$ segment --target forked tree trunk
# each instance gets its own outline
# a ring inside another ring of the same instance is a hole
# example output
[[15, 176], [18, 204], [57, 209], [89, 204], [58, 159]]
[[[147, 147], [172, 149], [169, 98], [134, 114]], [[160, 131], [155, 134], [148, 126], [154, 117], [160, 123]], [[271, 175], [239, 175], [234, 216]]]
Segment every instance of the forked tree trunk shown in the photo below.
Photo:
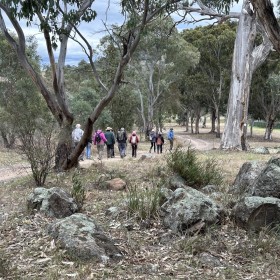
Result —
[[270, 118], [267, 120], [265, 133], [264, 138], [266, 140], [272, 140], [272, 132], [274, 127], [275, 121], [275, 119], [271, 118]]
[[[71, 153], [73, 149], [73, 146], [71, 137], [72, 129], [72, 125], [70, 124], [66, 124], [62, 126], [60, 130], [58, 142], [56, 149], [55, 158], [55, 167], [54, 167], [56, 171], [61, 171], [63, 166], [64, 162], [68, 160], [68, 158]], [[77, 167], [78, 163], [78, 159], [75, 164]]]
[[222, 136], [220, 148], [225, 149], [239, 149], [246, 150], [248, 149], [247, 136], [248, 110], [249, 95], [252, 77], [253, 72], [264, 62], [271, 49], [271, 44], [263, 33], [263, 43], [254, 49], [254, 46], [256, 34], [256, 25], [255, 16], [251, 10], [249, 0], [244, 0], [242, 10], [239, 21], [233, 56], [232, 69], [231, 84], [228, 105], [227, 116], [223, 135]]
[[211, 111], [211, 128], [210, 133], [215, 133], [215, 122], [216, 118], [215, 111], [213, 108]]

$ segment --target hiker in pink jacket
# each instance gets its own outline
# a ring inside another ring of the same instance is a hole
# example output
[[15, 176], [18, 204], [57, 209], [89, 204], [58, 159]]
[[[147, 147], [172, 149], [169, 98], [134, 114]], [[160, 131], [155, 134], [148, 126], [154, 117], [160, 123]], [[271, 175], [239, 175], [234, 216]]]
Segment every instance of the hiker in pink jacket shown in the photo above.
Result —
[[137, 150], [137, 146], [139, 142], [139, 138], [137, 134], [136, 135], [136, 131], [133, 131], [129, 138], [129, 143], [131, 143], [132, 151], [132, 157], [136, 157]]
[[98, 159], [101, 160], [102, 160], [105, 143], [107, 142], [107, 140], [104, 134], [101, 129], [98, 129], [93, 136], [93, 141], [94, 145], [97, 145]]

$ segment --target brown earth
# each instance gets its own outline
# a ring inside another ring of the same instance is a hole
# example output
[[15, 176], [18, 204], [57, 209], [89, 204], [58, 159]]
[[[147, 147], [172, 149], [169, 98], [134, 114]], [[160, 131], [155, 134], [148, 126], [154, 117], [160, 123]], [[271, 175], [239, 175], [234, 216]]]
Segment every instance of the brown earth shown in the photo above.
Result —
[[[16, 160], [11, 151], [2, 154], [6, 157], [0, 160], [0, 179], [7, 178], [0, 185], [0, 279], [27, 279], [66, 280], [70, 279], [81, 280], [109, 279], [116, 280], [129, 279], [133, 280], [138, 279], [160, 280], [183, 279], [200, 280], [221, 279], [279, 279], [280, 269], [280, 253], [279, 235], [274, 235], [268, 231], [264, 231], [259, 235], [249, 235], [228, 219], [221, 224], [211, 228], [205, 233], [192, 236], [174, 234], [163, 226], [159, 218], [153, 219], [139, 219], [136, 212], [129, 215], [129, 207], [125, 209], [125, 214], [117, 217], [107, 216], [105, 211], [112, 206], [123, 207], [123, 201], [128, 199], [131, 190], [137, 190], [135, 195], [157, 188], [160, 176], [168, 176], [166, 169], [162, 168], [164, 164], [164, 156], [168, 151], [168, 142], [162, 155], [154, 154], [156, 160], [138, 161], [141, 155], [149, 152], [149, 142], [140, 142], [137, 159], [131, 158], [131, 149], [128, 145], [127, 157], [121, 160], [116, 150], [116, 158], [110, 159], [105, 159], [101, 162], [96, 159], [96, 151], [93, 147], [93, 160], [84, 160], [81, 165], [94, 165], [88, 170], [79, 170], [86, 192], [86, 198], [81, 212], [97, 220], [104, 230], [116, 243], [123, 253], [124, 257], [120, 262], [112, 263], [81, 262], [80, 260], [70, 259], [64, 250], [59, 247], [46, 232], [47, 226], [53, 220], [38, 213], [31, 215], [26, 210], [26, 198], [32, 192], [34, 185], [32, 179], [24, 178], [20, 181], [12, 182], [12, 178], [26, 175], [27, 167], [24, 160], [20, 159]], [[206, 154], [214, 155], [220, 166], [225, 168], [223, 175], [230, 181], [237, 173], [242, 163], [249, 159], [266, 160], [272, 155], [256, 155], [251, 153], [227, 152], [211, 149], [219, 147], [219, 141], [213, 134], [209, 134], [207, 130], [201, 130], [200, 135], [190, 135], [185, 132], [183, 127], [174, 126], [176, 140], [175, 145], [182, 144], [186, 147], [190, 144], [198, 150], [204, 151], [199, 156]], [[114, 192], [103, 188], [99, 181], [106, 176], [125, 178], [130, 189], [126, 192]], [[48, 178], [46, 187], [59, 186], [71, 191], [71, 171], [59, 174], [51, 174]], [[229, 185], [225, 184], [218, 190], [222, 193], [218, 202], [226, 206], [231, 204], [234, 199], [226, 193]], [[251, 146], [276, 146], [280, 141], [262, 143], [260, 136], [250, 139]]]

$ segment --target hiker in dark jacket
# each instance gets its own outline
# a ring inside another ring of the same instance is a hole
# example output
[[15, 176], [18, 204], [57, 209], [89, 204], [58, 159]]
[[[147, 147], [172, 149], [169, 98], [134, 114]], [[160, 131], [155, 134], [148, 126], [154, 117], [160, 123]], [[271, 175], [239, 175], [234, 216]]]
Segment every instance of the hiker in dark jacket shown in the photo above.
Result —
[[155, 153], [156, 151], [156, 134], [154, 129], [152, 129], [149, 135], [149, 139], [151, 143], [151, 146], [149, 152], [151, 153], [152, 149], [153, 149]]
[[[114, 150], [115, 146], [114, 148], [115, 142], [112, 146], [112, 156], [114, 159], [115, 155], [115, 148]], [[113, 129], [111, 127], [111, 132], [113, 133], [115, 141], [116, 143], [116, 136]]]
[[160, 132], [158, 132], [156, 139], [157, 153], [159, 153], [157, 154], [162, 153], [162, 148], [164, 143], [164, 139], [162, 133]]
[[106, 140], [107, 138], [106, 146], [107, 144], [107, 158], [112, 158], [113, 156], [113, 149], [115, 142], [115, 138], [114, 134], [111, 130], [113, 129], [109, 127], [107, 127], [106, 130], [105, 135], [104, 133]]
[[126, 132], [124, 128], [121, 128], [117, 133], [117, 138], [118, 146], [121, 158], [124, 158], [126, 155], [127, 136]]

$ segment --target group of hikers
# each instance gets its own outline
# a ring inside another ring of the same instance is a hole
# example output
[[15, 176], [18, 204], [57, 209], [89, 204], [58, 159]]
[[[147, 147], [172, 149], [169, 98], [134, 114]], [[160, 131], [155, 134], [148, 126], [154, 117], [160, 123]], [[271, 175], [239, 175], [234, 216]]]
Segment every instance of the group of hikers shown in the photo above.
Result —
[[[91, 159], [91, 149], [92, 143], [97, 146], [98, 159], [101, 160], [103, 159], [103, 153], [106, 144], [107, 154], [107, 158], [115, 158], [115, 153], [114, 146], [117, 141], [120, 157], [122, 158], [126, 157], [127, 141], [131, 144], [132, 157], [137, 157], [137, 149], [140, 138], [134, 130], [128, 137], [125, 128], [120, 128], [117, 132], [116, 137], [111, 127], [107, 127], [105, 133], [100, 129], [96, 130], [91, 138], [87, 140], [87, 144], [84, 152], [80, 155], [79, 160], [84, 160], [84, 154], [86, 157], [86, 159]], [[156, 133], [154, 129], [152, 129], [149, 135], [149, 139], [151, 143], [151, 146], [149, 152], [151, 153], [153, 149], [153, 151], [161, 154], [163, 150], [164, 138], [161, 132]], [[72, 132], [73, 149], [77, 146], [82, 137], [84, 132], [81, 128], [81, 124], [77, 124], [75, 129]], [[170, 151], [172, 150], [173, 146], [174, 135], [173, 128], [171, 128], [167, 134], [167, 138], [170, 143]]]

